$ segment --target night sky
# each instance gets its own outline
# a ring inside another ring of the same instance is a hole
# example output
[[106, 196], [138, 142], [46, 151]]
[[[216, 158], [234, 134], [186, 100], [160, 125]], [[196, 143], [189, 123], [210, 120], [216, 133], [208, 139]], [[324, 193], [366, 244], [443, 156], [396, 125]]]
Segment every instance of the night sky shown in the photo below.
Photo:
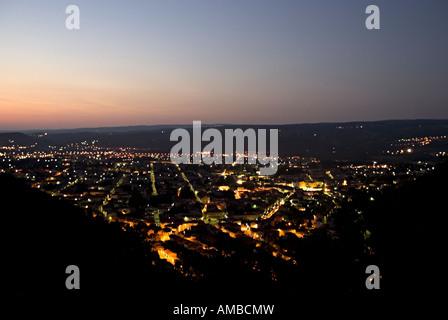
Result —
[[[194, 119], [206, 123], [275, 124], [317, 122], [362, 121], [393, 119], [448, 119], [448, 1], [430, 0], [317, 0], [313, 1], [257, 0], [63, 1], [43, 1], [1, 0], [0, 5], [0, 130], [165, 124], [191, 124]], [[366, 30], [366, 7], [371, 4], [379, 6], [381, 13], [381, 30]], [[66, 6], [76, 4], [80, 10], [80, 30], [69, 30], [65, 28]]]

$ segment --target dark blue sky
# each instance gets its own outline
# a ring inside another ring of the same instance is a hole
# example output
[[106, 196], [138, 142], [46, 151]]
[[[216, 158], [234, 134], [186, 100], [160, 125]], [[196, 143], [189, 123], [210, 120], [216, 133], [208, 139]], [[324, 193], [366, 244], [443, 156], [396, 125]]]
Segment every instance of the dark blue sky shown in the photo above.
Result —
[[[0, 106], [3, 116], [0, 120], [0, 129], [51, 128], [119, 125], [188, 123], [198, 120], [208, 123], [231, 123], [262, 124], [426, 118], [448, 118], [448, 2], [440, 0], [332, 0], [296, 1], [273, 0], [85, 1], [4, 1], [0, 1]], [[372, 3], [381, 9], [381, 29], [368, 31], [365, 26], [365, 8]], [[81, 30], [66, 30], [65, 25], [65, 8], [72, 3], [80, 7]]]

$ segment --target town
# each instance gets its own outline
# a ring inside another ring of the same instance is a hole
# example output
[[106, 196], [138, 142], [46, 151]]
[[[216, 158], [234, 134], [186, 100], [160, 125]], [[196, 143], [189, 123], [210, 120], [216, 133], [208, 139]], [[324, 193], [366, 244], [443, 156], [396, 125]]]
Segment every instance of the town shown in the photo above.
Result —
[[[6, 172], [26, 181], [33, 187], [70, 202], [83, 209], [86, 214], [103, 218], [111, 223], [119, 223], [123, 230], [132, 230], [138, 232], [162, 264], [188, 277], [199, 278], [206, 273], [208, 259], [237, 256], [251, 264], [252, 270], [259, 270], [256, 255], [270, 256], [287, 264], [297, 264], [294, 246], [290, 244], [294, 239], [307, 237], [314, 230], [323, 229], [334, 238], [339, 237], [339, 231], [335, 224], [333, 214], [341, 205], [342, 201], [350, 201], [350, 190], [360, 190], [369, 191], [370, 201], [375, 201], [375, 194], [386, 188], [395, 188], [434, 169], [433, 164], [424, 162], [387, 164], [378, 162], [352, 163], [341, 161], [328, 161], [322, 162], [318, 159], [295, 156], [279, 158], [278, 172], [271, 176], [260, 176], [257, 165], [247, 164], [176, 164], [170, 161], [170, 153], [157, 153], [135, 148], [115, 148], [97, 147], [97, 141], [85, 141], [61, 147], [38, 148], [34, 145], [26, 147], [11, 145], [0, 150], [0, 172]], [[271, 277], [275, 282], [277, 275], [273, 271]], [[366, 229], [364, 237], [370, 236]]]

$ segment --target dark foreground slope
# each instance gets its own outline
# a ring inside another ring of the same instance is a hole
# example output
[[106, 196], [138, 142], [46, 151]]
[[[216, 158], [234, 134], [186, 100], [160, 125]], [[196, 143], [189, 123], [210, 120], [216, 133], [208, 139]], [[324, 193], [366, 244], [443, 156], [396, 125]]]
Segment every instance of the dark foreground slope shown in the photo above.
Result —
[[[0, 211], [3, 229], [4, 249], [2, 261], [7, 271], [7, 286], [2, 286], [2, 290], [9, 297], [38, 300], [46, 298], [62, 299], [80, 296], [88, 298], [115, 298], [122, 294], [126, 296], [142, 293], [152, 297], [154, 288], [168, 287], [176, 283], [181, 284], [174, 274], [153, 267], [150, 252], [137, 234], [129, 231], [124, 232], [118, 224], [108, 223], [102, 218], [86, 215], [84, 211], [66, 202], [53, 198], [49, 195], [27, 186], [21, 181], [2, 173], [0, 177]], [[65, 281], [68, 276], [65, 272], [68, 265], [77, 265], [81, 272], [81, 290], [66, 290]]]
[[418, 297], [437, 295], [443, 284], [447, 235], [446, 215], [448, 211], [448, 165], [446, 161], [437, 166], [435, 171], [405, 185], [400, 188], [385, 193], [366, 210], [364, 217], [368, 228], [371, 232], [371, 237], [368, 242], [374, 250], [377, 263], [383, 269], [383, 288], [388, 294]]

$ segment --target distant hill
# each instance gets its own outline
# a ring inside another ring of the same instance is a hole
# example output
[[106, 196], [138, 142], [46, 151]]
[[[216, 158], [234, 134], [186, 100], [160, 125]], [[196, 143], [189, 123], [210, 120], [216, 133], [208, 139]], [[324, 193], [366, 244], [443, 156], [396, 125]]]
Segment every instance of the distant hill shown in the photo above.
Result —
[[9, 146], [14, 145], [29, 146], [35, 143], [38, 140], [34, 137], [23, 133], [16, 132], [12, 132], [14, 133], [0, 133], [0, 146]]
[[59, 129], [37, 130], [26, 130], [22, 133], [31, 134], [38, 132], [46, 132], [50, 134], [69, 133], [84, 133], [88, 132], [95, 133], [123, 132], [148, 131], [152, 131], [160, 129], [172, 128], [183, 127], [187, 127], [184, 125], [138, 125], [134, 126], [128, 126], [106, 127], [95, 127], [85, 128], [63, 129]]
[[[223, 133], [225, 128], [231, 129], [240, 128], [244, 130], [248, 128], [261, 129], [267, 129], [274, 128], [279, 129], [279, 150], [280, 156], [295, 155], [307, 157], [316, 157], [321, 159], [354, 160], [376, 159], [386, 156], [383, 152], [399, 139], [432, 136], [448, 136], [448, 120], [390, 120], [388, 121], [332, 123], [277, 125], [202, 125], [203, 129], [210, 127], [215, 127]], [[71, 143], [85, 141], [89, 142], [97, 140], [99, 146], [110, 147], [132, 147], [149, 149], [156, 152], [169, 152], [175, 143], [170, 141], [170, 134], [174, 128], [181, 127], [191, 131], [192, 125], [168, 126], [159, 125], [155, 126], [141, 126], [77, 129], [48, 131], [46, 135], [42, 136], [42, 132], [22, 134], [17, 133], [11, 134], [6, 133], [0, 134], [0, 146], [11, 145], [10, 140], [14, 140], [16, 144], [30, 144], [37, 141], [40, 147], [51, 145], [61, 146]], [[448, 151], [448, 144], [446, 139], [423, 147], [416, 147], [408, 158], [421, 159], [426, 158], [435, 153], [444, 150]]]

